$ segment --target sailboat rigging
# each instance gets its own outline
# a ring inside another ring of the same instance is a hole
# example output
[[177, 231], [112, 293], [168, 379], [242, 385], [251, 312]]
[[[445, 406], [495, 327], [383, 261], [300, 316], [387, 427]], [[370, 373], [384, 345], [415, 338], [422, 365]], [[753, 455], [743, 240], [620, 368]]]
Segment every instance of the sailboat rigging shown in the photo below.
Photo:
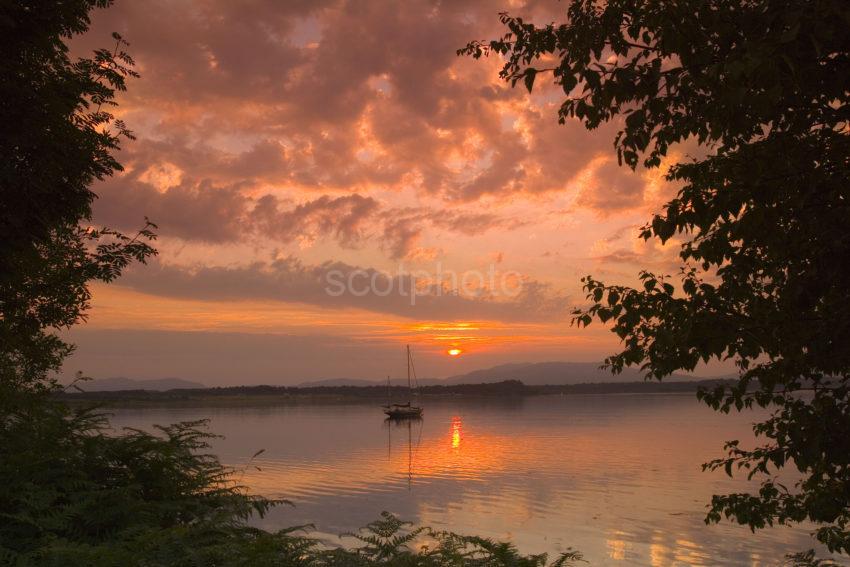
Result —
[[[391, 419], [414, 419], [421, 418], [423, 410], [420, 406], [412, 405], [411, 400], [412, 387], [411, 376], [411, 370], [415, 381], [415, 371], [409, 344], [406, 348], [407, 360], [408, 399], [406, 403], [391, 403], [388, 399], [388, 404], [384, 406], [384, 413]], [[389, 393], [389, 376], [388, 378], [388, 395]]]

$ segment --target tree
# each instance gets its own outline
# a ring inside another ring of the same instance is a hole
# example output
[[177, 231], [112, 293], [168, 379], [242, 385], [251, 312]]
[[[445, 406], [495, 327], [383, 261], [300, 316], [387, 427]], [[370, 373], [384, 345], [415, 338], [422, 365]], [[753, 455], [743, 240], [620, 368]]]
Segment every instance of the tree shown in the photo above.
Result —
[[[624, 349], [605, 360], [615, 373], [628, 365], [640, 365], [649, 377], [660, 378], [714, 359], [733, 359], [741, 371], [736, 386], [700, 392], [701, 400], [722, 412], [754, 406], [770, 407], [771, 417], [753, 428], [763, 444], [752, 451], [730, 441], [727, 457], [707, 463], [706, 468], [742, 469], [762, 483], [757, 493], [714, 496], [706, 521], [715, 522], [725, 516], [754, 529], [775, 523], [816, 522], [816, 538], [833, 552], [850, 553], [850, 230], [850, 106], [850, 4], [842, 0], [704, 0], [685, 2], [571, 0], [565, 23], [537, 26], [506, 14], [500, 15], [507, 34], [493, 41], [473, 41], [457, 53], [478, 58], [491, 53], [505, 58], [500, 77], [514, 85], [520, 81], [530, 92], [539, 76], [548, 71], [567, 96], [559, 110], [560, 122], [578, 118], [589, 130], [616, 118], [623, 122], [614, 144], [620, 161], [631, 167], [658, 167], [672, 145], [692, 139], [703, 147], [706, 157], [679, 163], [667, 170], [667, 179], [683, 184], [676, 197], [642, 229], [642, 239], [680, 239], [682, 267], [678, 279], [642, 271], [640, 288], [604, 284], [589, 276], [582, 280], [591, 306], [575, 313], [574, 323], [584, 327], [597, 318], [620, 337]], [[778, 469], [796, 467], [802, 479], [789, 488], [774, 480]]]
[[125, 90], [125, 79], [136, 76], [130, 56], [124, 50], [126, 43], [116, 33], [114, 50], [100, 49], [90, 58], [71, 60], [65, 40], [88, 29], [90, 10], [109, 6], [110, 0], [76, 0], [71, 2], [51, 3], [28, 1], [4, 2], [0, 8], [0, 123], [5, 124], [0, 140], [0, 242], [0, 386], [6, 395], [23, 388], [36, 389], [49, 386], [48, 373], [56, 371], [73, 348], [59, 339], [52, 330], [69, 327], [84, 318], [90, 300], [89, 282], [114, 280], [131, 261], [143, 261], [156, 252], [148, 243], [154, 236], [149, 223], [133, 238], [109, 229], [95, 229], [84, 224], [91, 220], [92, 183], [122, 169], [113, 155], [123, 138], [133, 138], [129, 129], [112, 115], [116, 92]]

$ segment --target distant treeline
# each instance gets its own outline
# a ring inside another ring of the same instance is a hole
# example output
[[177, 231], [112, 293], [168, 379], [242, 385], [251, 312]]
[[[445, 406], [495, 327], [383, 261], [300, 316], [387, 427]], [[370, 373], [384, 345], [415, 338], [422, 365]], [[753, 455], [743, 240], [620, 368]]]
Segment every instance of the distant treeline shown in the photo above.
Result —
[[[165, 391], [135, 390], [88, 392], [65, 392], [57, 395], [64, 399], [75, 400], [124, 401], [182, 401], [264, 397], [300, 399], [311, 398], [340, 399], [399, 399], [408, 397], [408, 388], [398, 386], [322, 386], [300, 387], [259, 385], [255, 386], [239, 386], [193, 389], [177, 389]], [[529, 386], [518, 380], [508, 380], [494, 383], [422, 386], [419, 390], [420, 395], [434, 397], [469, 396], [493, 397], [510, 396], [601, 394], [626, 394], [696, 392], [700, 387], [711, 388], [724, 384], [733, 384], [731, 380], [712, 379], [698, 381], [594, 383], [586, 383], [571, 385], [555, 385]]]

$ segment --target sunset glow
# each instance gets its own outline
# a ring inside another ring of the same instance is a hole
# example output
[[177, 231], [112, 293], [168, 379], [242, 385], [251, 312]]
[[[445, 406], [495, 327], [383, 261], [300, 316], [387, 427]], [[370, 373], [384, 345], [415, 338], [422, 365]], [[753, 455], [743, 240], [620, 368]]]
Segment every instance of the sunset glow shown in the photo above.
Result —
[[[240, 12], [227, 3], [186, 1], [146, 9], [144, 3], [124, 2], [94, 12], [91, 32], [75, 40], [71, 49], [82, 54], [111, 43], [111, 32], [121, 30], [141, 73], [119, 97], [120, 116], [138, 137], [118, 155], [125, 172], [95, 184], [94, 223], [132, 232], [148, 217], [158, 224], [157, 259], [133, 268], [111, 286], [95, 286], [90, 321], [71, 333], [80, 346], [66, 367], [99, 376], [185, 377], [213, 385], [244, 383], [296, 384], [304, 380], [338, 376], [376, 380], [398, 370], [399, 350], [411, 344], [422, 376], [441, 377], [510, 362], [566, 360], [599, 361], [612, 351], [616, 338], [600, 329], [580, 330], [569, 325], [570, 311], [584, 300], [579, 278], [588, 273], [604, 275], [613, 283], [633, 283], [640, 268], [667, 270], [677, 255], [675, 243], [662, 247], [636, 238], [639, 226], [673, 191], [661, 177], [619, 167], [611, 152], [615, 123], [589, 133], [577, 120], [558, 125], [558, 88], [540, 81], [532, 95], [498, 79], [498, 60], [471, 61], [453, 54], [471, 38], [492, 36], [500, 31], [497, 7], [484, 3], [453, 10], [422, 1], [391, 10], [393, 35], [379, 51], [349, 37], [386, 37], [388, 11], [341, 2], [295, 4], [265, 3]], [[556, 3], [513, 7], [513, 11], [550, 22], [560, 7]], [[205, 350], [235, 349], [232, 369], [205, 354]], [[408, 38], [439, 34], [441, 45], [427, 50]], [[176, 351], [169, 366], [160, 354], [165, 347]], [[238, 11], [239, 34], [229, 28]], [[108, 340], [110, 349], [88, 348]]]

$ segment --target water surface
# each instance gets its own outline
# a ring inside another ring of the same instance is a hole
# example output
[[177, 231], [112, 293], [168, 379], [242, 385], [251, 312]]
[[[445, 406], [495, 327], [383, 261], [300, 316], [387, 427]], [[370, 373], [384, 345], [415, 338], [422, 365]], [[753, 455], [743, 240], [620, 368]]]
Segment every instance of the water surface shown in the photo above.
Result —
[[[241, 469], [241, 482], [262, 495], [290, 499], [296, 506], [277, 508], [260, 523], [268, 530], [309, 523], [333, 542], [337, 534], [365, 525], [387, 510], [418, 524], [513, 541], [525, 553], [556, 553], [570, 547], [581, 550], [592, 565], [770, 565], [782, 563], [784, 554], [814, 547], [807, 528], [778, 527], [751, 534], [748, 528], [726, 524], [706, 526], [703, 520], [711, 494], [747, 490], [747, 482], [701, 471], [701, 463], [721, 455], [723, 440], [751, 439], [750, 424], [760, 416], [749, 413], [722, 416], [699, 404], [692, 395], [631, 395], [546, 396], [509, 399], [457, 399], [426, 401], [424, 420], [395, 426], [385, 422], [376, 403], [268, 406], [264, 407], [116, 409], [113, 424], [146, 428], [150, 424], [209, 418], [211, 431], [226, 436], [213, 445], [225, 463]], [[249, 460], [258, 449], [266, 450], [259, 457]]]

